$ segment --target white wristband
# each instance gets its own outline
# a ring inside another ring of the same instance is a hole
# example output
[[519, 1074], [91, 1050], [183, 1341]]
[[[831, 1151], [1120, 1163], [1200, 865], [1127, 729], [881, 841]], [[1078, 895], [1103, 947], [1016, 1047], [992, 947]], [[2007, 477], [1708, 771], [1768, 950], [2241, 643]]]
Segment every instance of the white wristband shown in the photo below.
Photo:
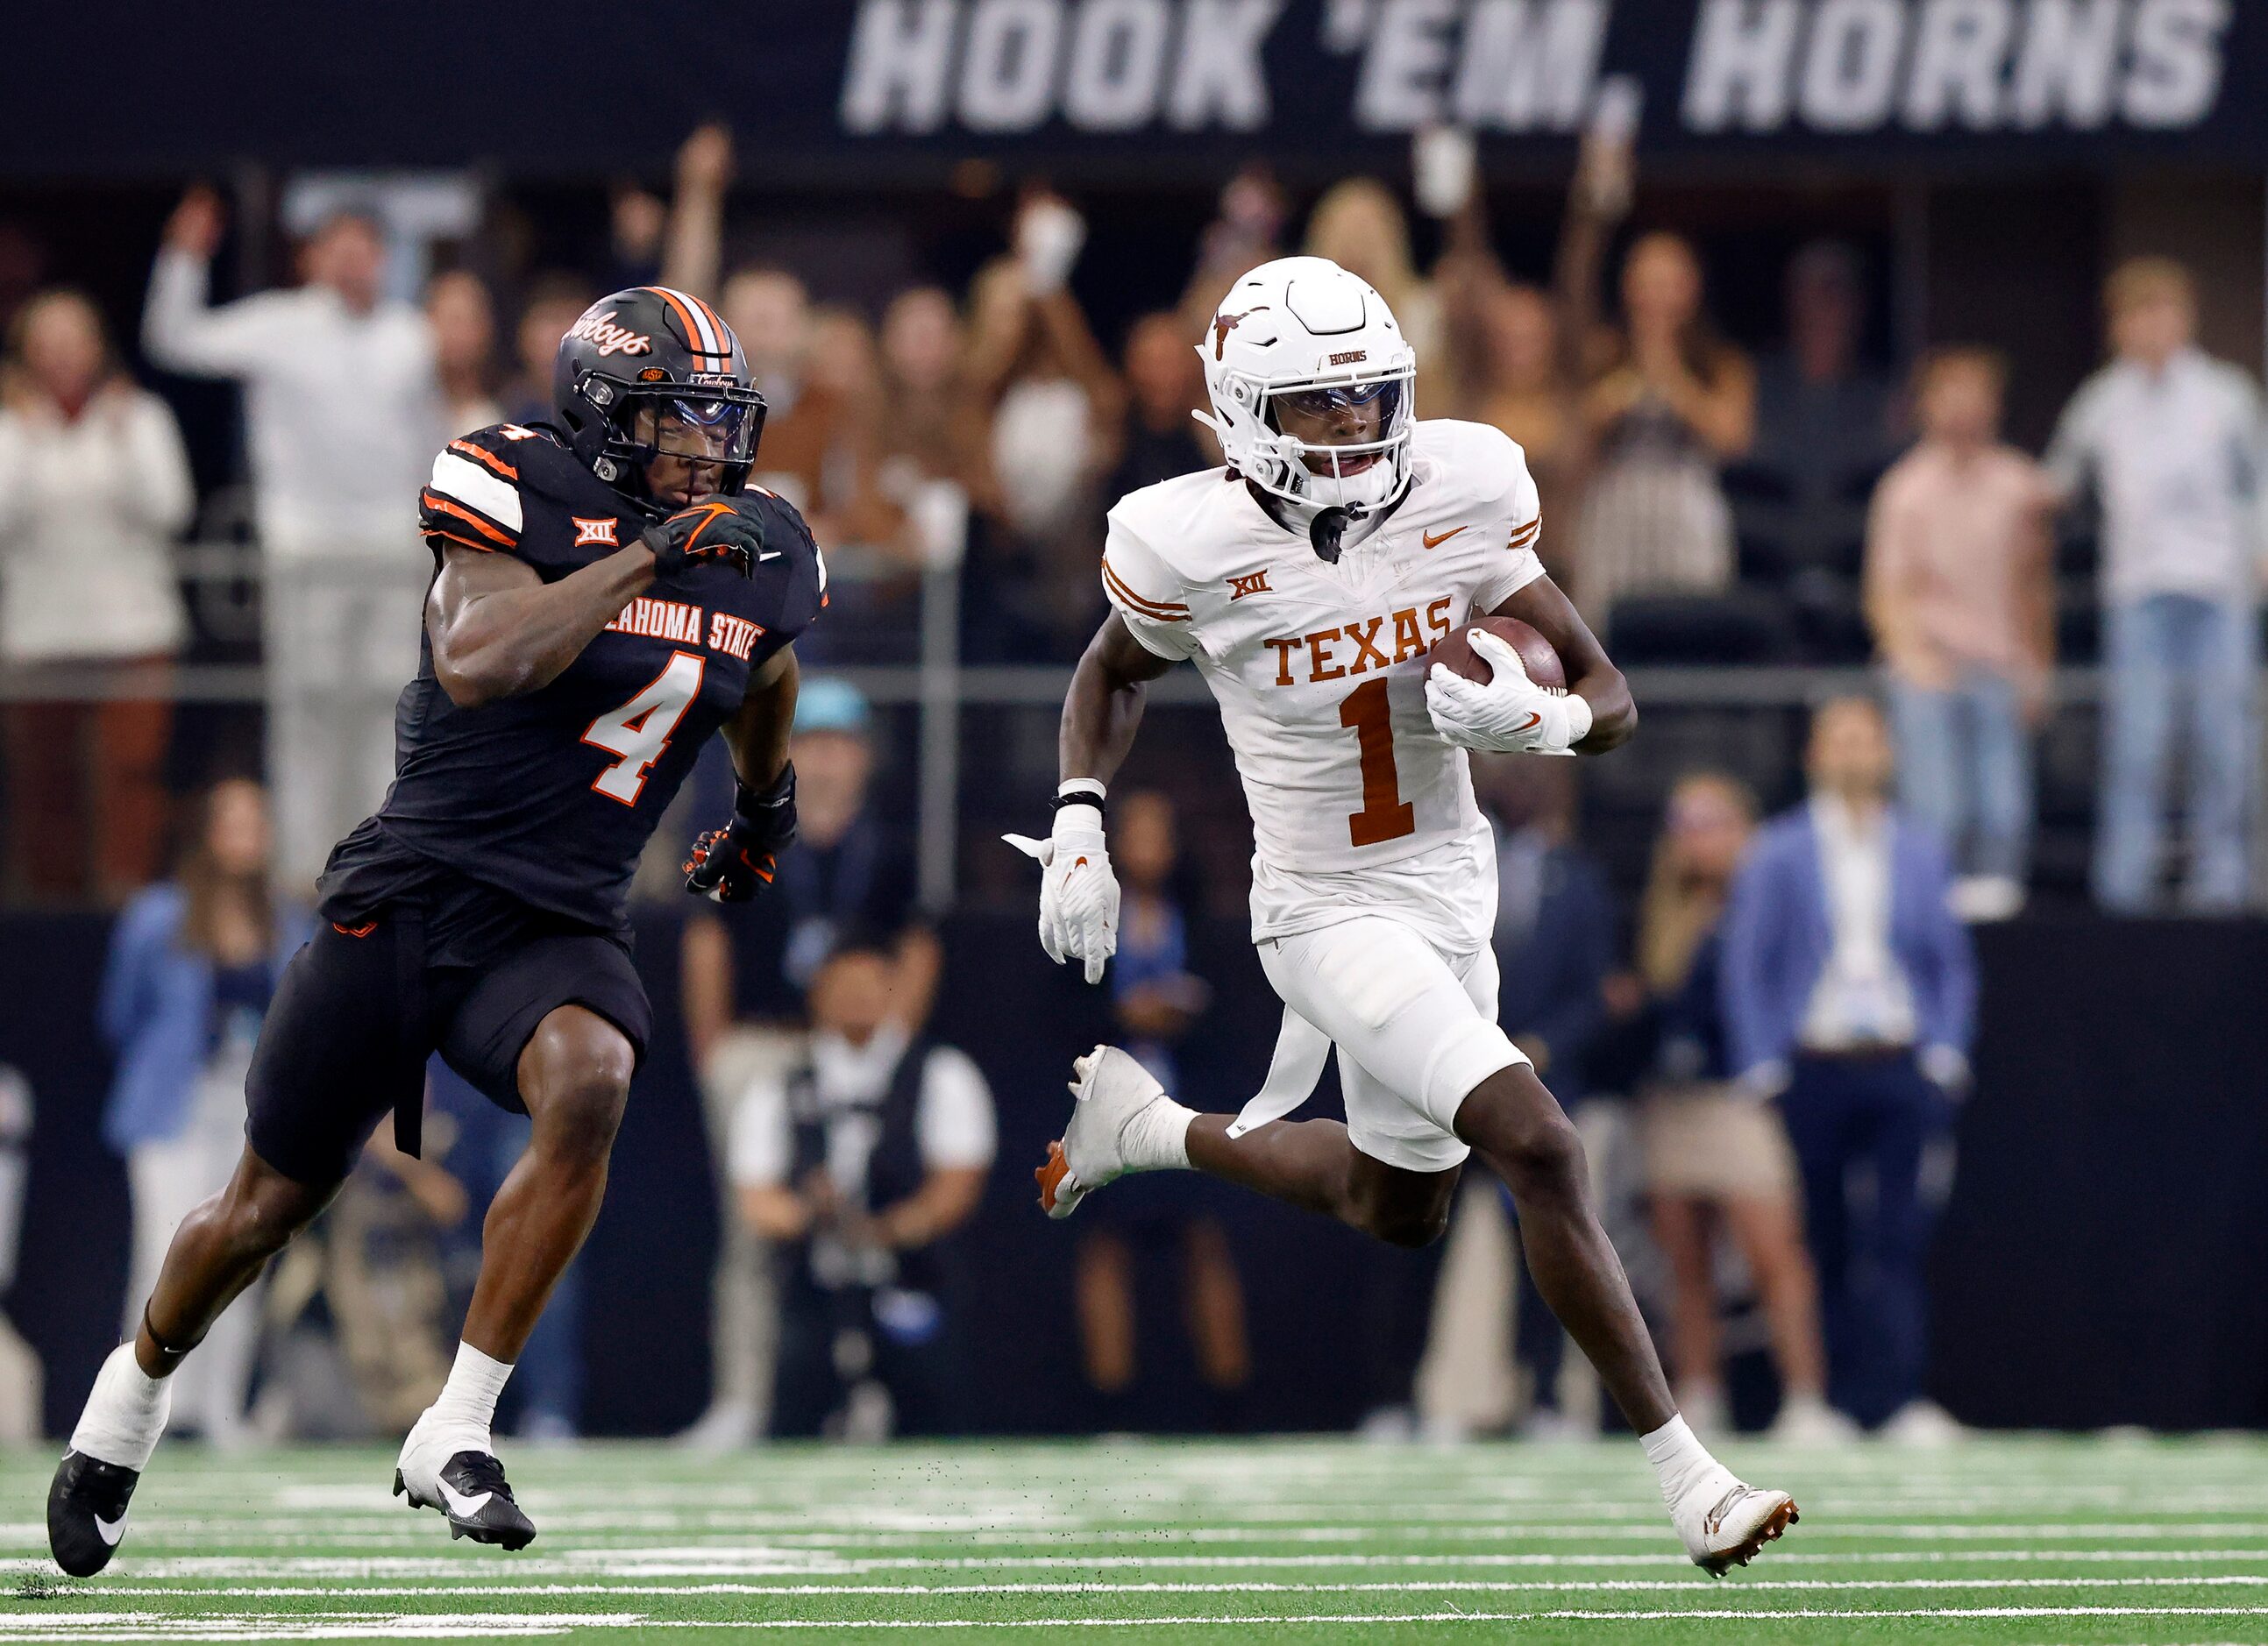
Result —
[[1579, 694], [1570, 692], [1567, 700], [1567, 717], [1568, 746], [1571, 749], [1587, 738], [1593, 728], [1594, 716], [1587, 700]]

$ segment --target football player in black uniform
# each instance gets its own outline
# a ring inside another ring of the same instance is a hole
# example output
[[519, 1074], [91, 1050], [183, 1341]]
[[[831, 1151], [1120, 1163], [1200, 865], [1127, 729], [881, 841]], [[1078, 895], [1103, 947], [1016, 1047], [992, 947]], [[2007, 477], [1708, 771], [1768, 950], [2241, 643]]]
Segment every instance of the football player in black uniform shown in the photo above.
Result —
[[48, 1496], [51, 1550], [67, 1573], [99, 1571], [122, 1537], [129, 1499], [165, 1425], [169, 1374], [259, 1269], [328, 1203], [381, 1116], [393, 1112], [398, 1141], [415, 1153], [426, 1060], [436, 1050], [493, 1101], [532, 1117], [529, 1146], [488, 1210], [481, 1272], [447, 1386], [408, 1436], [394, 1489], [446, 1515], [453, 1534], [518, 1549], [534, 1536], [495, 1458], [490, 1431], [497, 1398], [555, 1282], [593, 1224], [630, 1082], [649, 1032], [649, 1006], [628, 954], [624, 906], [641, 849], [711, 733], [722, 731], [740, 780], [733, 819], [694, 845], [687, 888], [725, 902], [755, 896], [794, 828], [794, 775], [785, 755], [798, 682], [792, 643], [824, 606], [825, 566], [804, 522], [788, 503], [746, 483], [765, 412], [733, 334], [699, 299], [664, 288], [635, 288], [595, 304], [562, 340], [555, 377], [555, 425], [493, 427], [448, 444], [419, 500], [421, 528], [436, 557], [420, 671], [397, 706], [397, 775], [381, 809], [336, 848], [320, 885], [319, 935], [285, 968], [248, 1075], [247, 1145], [231, 1182], [180, 1224], [135, 1336], [105, 1362]]

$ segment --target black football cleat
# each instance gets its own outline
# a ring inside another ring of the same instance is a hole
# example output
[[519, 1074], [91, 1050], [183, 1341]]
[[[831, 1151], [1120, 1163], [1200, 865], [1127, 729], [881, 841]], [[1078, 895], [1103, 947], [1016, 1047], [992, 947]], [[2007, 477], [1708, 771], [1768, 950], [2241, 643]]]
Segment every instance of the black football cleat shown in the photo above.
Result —
[[515, 1551], [526, 1547], [537, 1535], [535, 1527], [518, 1505], [497, 1459], [485, 1452], [465, 1451], [453, 1453], [438, 1471], [434, 1497], [430, 1498], [409, 1486], [398, 1468], [394, 1481], [394, 1494], [406, 1497], [413, 1507], [438, 1509], [450, 1523], [452, 1539], [464, 1538]]
[[100, 1572], [110, 1561], [125, 1534], [130, 1498], [139, 1481], [139, 1471], [105, 1462], [71, 1450], [65, 1454], [54, 1477], [48, 1502], [48, 1525], [52, 1555], [59, 1569], [73, 1577], [87, 1577]]

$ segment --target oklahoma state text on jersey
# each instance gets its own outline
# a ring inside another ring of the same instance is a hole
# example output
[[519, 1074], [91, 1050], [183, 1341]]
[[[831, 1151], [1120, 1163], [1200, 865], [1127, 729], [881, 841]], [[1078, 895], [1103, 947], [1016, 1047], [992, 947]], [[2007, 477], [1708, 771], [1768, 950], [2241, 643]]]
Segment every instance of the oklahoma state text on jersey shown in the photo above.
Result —
[[[398, 701], [396, 775], [379, 813], [342, 844], [325, 880], [327, 908], [335, 882], [352, 877], [367, 897], [370, 868], [403, 849], [570, 919], [601, 928], [619, 927], [639, 853], [706, 741], [740, 706], [750, 674], [810, 624], [824, 603], [824, 562], [802, 519], [787, 503], [763, 493], [754, 499], [769, 515], [765, 550], [747, 579], [725, 566], [694, 566], [631, 602], [555, 680], [534, 691], [468, 709], [454, 705], [436, 680], [428, 639], [418, 674]], [[645, 523], [544, 428], [503, 424], [453, 441], [438, 455], [420, 501], [420, 525], [438, 560], [450, 546], [516, 555], [552, 583], [631, 542]]]

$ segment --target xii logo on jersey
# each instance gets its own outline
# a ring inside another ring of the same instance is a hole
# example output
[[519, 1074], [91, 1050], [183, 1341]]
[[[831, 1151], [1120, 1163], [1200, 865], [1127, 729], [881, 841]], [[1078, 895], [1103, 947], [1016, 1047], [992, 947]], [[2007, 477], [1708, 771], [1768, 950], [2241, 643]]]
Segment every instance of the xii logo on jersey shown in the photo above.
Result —
[[1230, 588], [1230, 600], [1233, 603], [1249, 595], [1263, 592], [1273, 592], [1269, 583], [1269, 572], [1264, 569], [1248, 576], [1232, 576], [1227, 579]]
[[593, 518], [571, 516], [576, 533], [573, 544], [577, 547], [592, 544], [618, 547], [618, 517]]

